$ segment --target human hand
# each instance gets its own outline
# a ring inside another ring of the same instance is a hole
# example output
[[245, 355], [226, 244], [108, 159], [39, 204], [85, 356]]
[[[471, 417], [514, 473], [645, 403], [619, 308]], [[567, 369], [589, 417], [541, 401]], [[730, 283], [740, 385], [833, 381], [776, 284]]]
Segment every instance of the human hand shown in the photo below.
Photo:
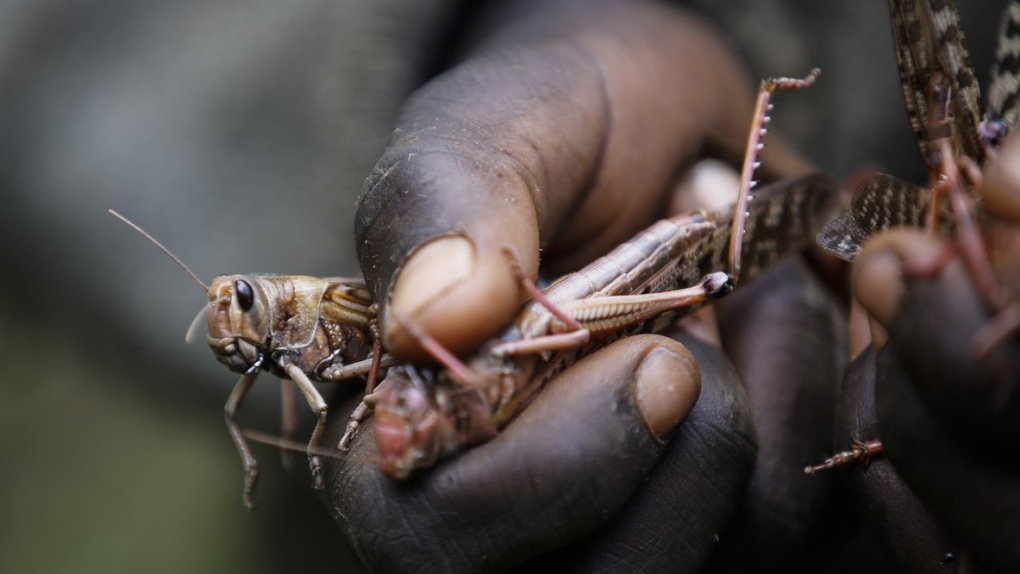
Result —
[[[668, 338], [647, 335], [625, 339], [580, 362], [555, 380], [500, 436], [401, 484], [375, 470], [372, 421], [360, 432], [347, 459], [326, 461], [328, 506], [364, 560], [380, 571], [497, 571], [531, 558], [522, 568], [540, 565], [573, 571], [700, 570], [711, 553], [716, 551], [713, 572], [744, 572], [750, 564], [799, 565], [804, 542], [815, 534], [833, 487], [832, 480], [799, 474], [806, 454], [823, 451], [830, 442], [834, 373], [841, 364], [835, 334], [841, 331], [831, 305], [803, 294], [822, 289], [801, 263], [792, 262], [735, 293], [723, 315], [723, 342], [743, 345], [734, 358], [748, 380], [764, 447], [755, 469], [756, 435], [747, 398], [736, 373], [717, 347], [674, 331], [695, 359], [701, 379], [700, 399], [673, 435], [656, 436], [639, 407], [638, 389], [655, 383], [689, 397], [698, 392], [687, 350]], [[346, 417], [360, 397], [355, 397], [335, 411], [325, 444], [338, 440]], [[690, 405], [669, 406], [679, 420]], [[728, 521], [739, 504], [737, 531]], [[656, 354], [663, 361], [645, 362]]]
[[[533, 278], [542, 248], [543, 270], [553, 276], [603, 253], [661, 215], [680, 171], [707, 148], [735, 162], [742, 154], [751, 114], [750, 86], [718, 40], [693, 20], [652, 3], [607, 4], [543, 8], [548, 13], [521, 15], [458, 67], [422, 89], [408, 101], [391, 145], [367, 183], [358, 214], [358, 246], [366, 278], [381, 303], [385, 345], [400, 357], [418, 357], [416, 344], [390, 317], [394, 308], [456, 352], [469, 350], [506, 323], [523, 298], [500, 250], [514, 245]], [[628, 569], [637, 564], [695, 570], [705, 561], [754, 468], [755, 437], [746, 400], [727, 361], [713, 346], [688, 340], [689, 352], [669, 338], [649, 336], [624, 339], [579, 363], [560, 376], [497, 438], [404, 483], [396, 484], [361, 462], [373, 458], [371, 423], [358, 434], [349, 459], [327, 465], [329, 505], [363, 558], [377, 570], [502, 570], [538, 555], [573, 569]], [[804, 164], [773, 146], [772, 174], [793, 175], [806, 171]], [[334, 412], [327, 442], [338, 438], [352, 403]], [[584, 541], [548, 554], [601, 528]], [[667, 445], [681, 419], [687, 420]]]
[[[404, 359], [422, 359], [417, 343], [390, 316], [395, 309], [457, 354], [471, 350], [502, 327], [518, 309], [524, 296], [501, 251], [511, 245], [520, 254], [525, 271], [535, 279], [541, 249], [544, 275], [554, 277], [591, 261], [663, 215], [680, 173], [700, 156], [710, 152], [736, 163], [742, 160], [752, 112], [751, 85], [725, 48], [699, 21], [654, 3], [643, 2], [547, 3], [519, 15], [472, 53], [468, 60], [419, 90], [405, 104], [391, 143], [366, 182], [356, 218], [357, 244], [365, 278], [380, 304], [386, 349]], [[771, 137], [758, 176], [764, 179], [801, 175], [812, 170]]]
[[[874, 412], [885, 455], [902, 482], [895, 486], [894, 500], [898, 502], [914, 497], [902, 519], [877, 523], [893, 545], [927, 548], [925, 552], [913, 552], [900, 558], [915, 568], [925, 563], [930, 565], [950, 553], [966, 562], [1009, 571], [1020, 559], [1017, 543], [1020, 520], [1020, 477], [1014, 463], [1020, 440], [1017, 391], [1020, 349], [1014, 332], [982, 358], [975, 351], [975, 335], [991, 321], [992, 314], [982, 301], [961, 259], [955, 257], [934, 276], [904, 274], [904, 269], [928, 267], [945, 252], [945, 241], [916, 230], [899, 230], [869, 242], [857, 259], [854, 288], [862, 306], [872, 317], [874, 338], [884, 343], [874, 368]], [[1015, 256], [1005, 259], [1007, 276], [1015, 270]], [[890, 496], [888, 490], [878, 489], [871, 499]]]
[[847, 372], [845, 388], [862, 390], [843, 399], [850, 433], [868, 433], [881, 438], [887, 460], [878, 461], [879, 471], [869, 477], [857, 471], [854, 479], [865, 507], [886, 509], [881, 516], [872, 516], [873, 526], [904, 565], [914, 571], [957, 570], [947, 557], [1010, 571], [1020, 560], [1016, 544], [1020, 514], [1020, 475], [1012, 462], [1020, 445], [1019, 402], [1016, 391], [1020, 369], [1016, 326], [1008, 321], [1017, 306], [1020, 272], [1016, 221], [1020, 220], [1020, 139], [1014, 133], [985, 167], [982, 189], [983, 237], [1004, 305], [986, 301], [969, 266], [976, 263], [958, 255], [945, 260], [951, 241], [919, 230], [899, 229], [871, 239], [856, 259], [853, 289], [869, 319], [857, 322], [857, 348], [872, 344]]

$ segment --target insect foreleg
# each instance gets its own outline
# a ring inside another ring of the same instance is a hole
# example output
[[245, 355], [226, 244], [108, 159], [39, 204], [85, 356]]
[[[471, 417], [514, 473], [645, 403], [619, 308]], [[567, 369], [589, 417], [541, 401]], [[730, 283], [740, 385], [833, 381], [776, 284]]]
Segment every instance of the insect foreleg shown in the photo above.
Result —
[[317, 415], [317, 421], [308, 445], [310, 450], [309, 459], [309, 465], [313, 479], [313, 488], [320, 490], [326, 488], [322, 474], [321, 463], [319, 456], [311, 453], [318, 449], [324, 431], [327, 418], [327, 406], [324, 400], [305, 373], [298, 367], [291, 363], [283, 363], [281, 366], [301, 391], [313, 412]]
[[382, 339], [382, 333], [379, 325], [378, 314], [379, 308], [378, 304], [374, 303], [368, 307], [369, 323], [369, 331], [372, 337], [373, 344], [370, 369], [368, 374], [365, 394], [368, 395], [373, 392], [379, 378], [380, 369], [383, 368], [381, 363], [383, 358]]
[[374, 393], [372, 394], [366, 394], [359, 404], [351, 414], [344, 434], [341, 438], [338, 444], [338, 450], [342, 452], [347, 452], [355, 435], [362, 425], [372, 414], [379, 395]]
[[338, 445], [338, 450], [346, 452], [351, 441], [362, 423], [371, 416], [373, 402], [369, 399], [374, 396], [374, 392], [380, 369], [387, 369], [397, 364], [397, 360], [391, 355], [381, 353], [381, 344], [377, 339], [373, 347], [373, 355], [368, 359], [347, 365], [332, 367], [324, 371], [323, 378], [332, 381], [338, 381], [368, 373], [368, 378], [363, 401], [351, 415], [349, 424]]
[[238, 408], [251, 387], [258, 373], [244, 374], [235, 385], [224, 408], [226, 424], [237, 449], [243, 461], [245, 472], [245, 478], [243, 496], [244, 503], [249, 510], [254, 509], [253, 495], [258, 481], [258, 464], [251, 452], [246, 440], [237, 424], [235, 416]]
[[[346, 365], [335, 365], [324, 369], [320, 375], [321, 379], [325, 381], [336, 382], [342, 381], [357, 376], [367, 374], [371, 376], [374, 371], [391, 367], [397, 364], [397, 360], [392, 356], [388, 354], [383, 354], [378, 357], [378, 366], [375, 365], [377, 355], [373, 354], [373, 356], [367, 359]], [[372, 389], [366, 388], [366, 394], [370, 394]]]
[[820, 464], [805, 467], [804, 472], [807, 474], [815, 474], [857, 461], [861, 461], [865, 469], [869, 466], [872, 459], [884, 452], [883, 446], [881, 442], [877, 440], [862, 441], [855, 439], [851, 442], [851, 450], [840, 452], [827, 459]]

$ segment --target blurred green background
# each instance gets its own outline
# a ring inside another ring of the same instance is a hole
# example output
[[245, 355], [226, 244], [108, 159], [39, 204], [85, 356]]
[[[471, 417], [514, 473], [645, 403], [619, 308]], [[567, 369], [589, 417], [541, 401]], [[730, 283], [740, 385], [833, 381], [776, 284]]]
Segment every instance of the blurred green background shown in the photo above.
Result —
[[[1, 0], [0, 5], [0, 271], [0, 342], [8, 358], [0, 393], [0, 572], [251, 572], [363, 570], [304, 478], [285, 475], [274, 449], [258, 448], [263, 470], [257, 511], [249, 514], [241, 504], [242, 468], [222, 421], [222, 406], [237, 377], [215, 362], [205, 344], [185, 345], [184, 333], [206, 298], [187, 276], [144, 240], [105, 212], [111, 207], [129, 216], [172, 249], [207, 281], [219, 273], [301, 273], [324, 276], [358, 275], [352, 244], [353, 209], [360, 185], [384, 146], [399, 102], [420, 80], [434, 53], [422, 48], [437, 43], [456, 7], [450, 2], [295, 0]], [[264, 375], [241, 413], [244, 424], [278, 433], [278, 381]]]
[[[185, 346], [182, 336], [205, 299], [192, 282], [152, 247], [105, 212], [116, 208], [155, 235], [207, 280], [220, 273], [297, 273], [328, 276], [357, 274], [352, 226], [357, 191], [386, 142], [399, 103], [407, 93], [441, 66], [478, 3], [445, 0], [0, 0], [0, 344], [5, 356], [0, 400], [0, 572], [193, 572], [364, 571], [303, 477], [284, 475], [273, 449], [259, 448], [263, 475], [255, 514], [241, 505], [242, 467], [222, 421], [222, 406], [236, 377], [214, 361], [204, 344]], [[899, 95], [884, 2], [739, 1], [722, 4], [693, 2], [725, 29], [755, 75], [800, 75], [816, 65], [825, 71], [817, 86], [776, 112], [783, 130], [820, 165], [839, 176], [866, 162], [902, 166], [898, 175], [921, 174]], [[278, 428], [278, 383], [264, 376], [241, 414], [244, 424], [272, 431]], [[972, 45], [972, 53], [988, 55], [997, 11], [977, 2], [964, 15]]]

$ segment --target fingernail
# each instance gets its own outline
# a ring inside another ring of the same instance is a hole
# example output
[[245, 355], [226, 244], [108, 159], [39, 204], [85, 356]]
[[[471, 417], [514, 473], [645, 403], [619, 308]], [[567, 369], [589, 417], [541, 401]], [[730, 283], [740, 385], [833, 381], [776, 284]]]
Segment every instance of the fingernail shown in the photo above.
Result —
[[871, 254], [866, 260], [859, 262], [854, 274], [854, 293], [864, 309], [883, 326], [887, 327], [894, 321], [899, 309], [904, 290], [902, 264], [899, 257], [892, 251], [886, 250]]
[[700, 394], [700, 373], [693, 357], [689, 355], [685, 357], [664, 348], [657, 348], [648, 353], [637, 369], [635, 387], [635, 400], [639, 410], [650, 431], [659, 439], [665, 439], [688, 415], [697, 401]]
[[[467, 238], [458, 235], [437, 238], [419, 247], [404, 263], [395, 282], [390, 300], [390, 307], [397, 309], [408, 318], [415, 318], [422, 309], [473, 274], [475, 261], [473, 244]], [[389, 329], [393, 328], [395, 323], [389, 320]]]

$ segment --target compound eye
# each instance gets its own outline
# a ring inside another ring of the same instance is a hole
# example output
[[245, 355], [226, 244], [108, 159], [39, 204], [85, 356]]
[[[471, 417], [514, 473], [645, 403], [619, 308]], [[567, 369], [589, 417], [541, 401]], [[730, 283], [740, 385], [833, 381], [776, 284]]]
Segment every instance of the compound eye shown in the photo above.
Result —
[[245, 312], [249, 311], [252, 307], [254, 303], [254, 294], [251, 285], [247, 282], [243, 280], [236, 280], [234, 286], [234, 290], [237, 302], [241, 310]]

